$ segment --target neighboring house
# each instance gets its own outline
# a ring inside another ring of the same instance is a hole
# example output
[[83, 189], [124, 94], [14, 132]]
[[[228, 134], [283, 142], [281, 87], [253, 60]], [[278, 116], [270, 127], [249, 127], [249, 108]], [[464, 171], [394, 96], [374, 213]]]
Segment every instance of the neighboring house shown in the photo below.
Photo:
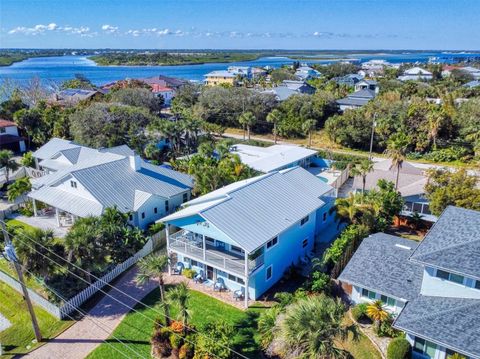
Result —
[[188, 82], [187, 80], [165, 76], [163, 75], [159, 75], [152, 77], [148, 78], [144, 78], [138, 79], [141, 81], [146, 83], [151, 86], [156, 85], [162, 87], [166, 87], [170, 88], [174, 90], [177, 90]]
[[254, 78], [258, 78], [267, 76], [268, 71], [262, 68], [254, 67], [253, 67], [251, 71], [252, 71], [252, 77]]
[[464, 87], [471, 88], [475, 88], [479, 86], [480, 86], [480, 80], [474, 80], [472, 81], [471, 81], [463, 85]]
[[236, 85], [237, 81], [236, 82], [237, 77], [236, 75], [228, 71], [224, 70], [216, 70], [218, 71], [213, 71], [203, 76], [205, 77], [204, 84], [208, 86], [213, 86], [220, 85], [224, 84], [234, 86]]
[[309, 166], [316, 156], [317, 152], [306, 148], [294, 145], [274, 145], [266, 147], [253, 146], [242, 144], [235, 144], [230, 149], [231, 153], [239, 156], [241, 161], [248, 166], [259, 172], [266, 173], [281, 170], [298, 166], [305, 168]]
[[45, 176], [31, 180], [33, 190], [27, 195], [33, 202], [36, 216], [36, 201], [40, 201], [55, 209], [58, 226], [62, 225], [62, 220], [71, 225], [76, 217], [100, 216], [106, 208], [116, 206], [119, 211], [130, 214], [130, 223], [143, 229], [165, 215], [173, 212], [183, 203], [189, 200], [193, 183], [190, 176], [145, 162], [126, 145], [98, 150], [78, 145], [70, 141], [54, 138], [33, 153], [37, 168], [46, 172]]
[[14, 122], [2, 119], [0, 119], [0, 149], [6, 149], [10, 150], [14, 152], [26, 152], [25, 138], [20, 136], [19, 134], [17, 125]]
[[404, 71], [403, 75], [402, 75], [397, 78], [401, 81], [407, 81], [411, 80], [416, 81], [420, 80], [424, 81], [428, 81], [433, 79], [433, 74], [430, 72], [426, 70], [419, 67], [414, 67]]
[[298, 67], [295, 73], [295, 75], [298, 79], [302, 81], [306, 81], [312, 79], [317, 78], [321, 76], [320, 72], [308, 66], [302, 66]]
[[377, 81], [373, 80], [368, 80], [364, 79], [355, 84], [354, 89], [355, 87], [355, 91], [365, 90], [369, 90], [374, 91], [377, 95], [379, 91], [379, 89]]
[[368, 88], [364, 89], [360, 89], [350, 94], [346, 97], [338, 100], [336, 102], [339, 107], [339, 111], [343, 112], [348, 109], [355, 109], [359, 108], [363, 106], [376, 97], [378, 89], [372, 90]]
[[362, 75], [358, 74], [349, 74], [342, 77], [338, 77], [333, 79], [337, 84], [341, 85], [345, 85], [351, 87], [353, 87], [364, 78]]
[[152, 89], [152, 93], [156, 95], [157, 96], [162, 96], [164, 100], [164, 105], [168, 107], [171, 105], [172, 99], [173, 99], [175, 95], [175, 91], [173, 88], [161, 86], [162, 85], [152, 84], [151, 87]]
[[331, 240], [321, 235], [317, 236], [323, 228], [334, 224], [334, 215], [328, 212], [334, 204], [334, 189], [300, 167], [278, 171], [234, 183], [195, 199], [183, 205], [183, 209], [160, 220], [166, 224], [167, 240], [167, 250], [170, 256], [176, 257], [176, 263], [181, 263], [186, 268], [192, 268], [210, 283], [222, 281], [228, 289], [244, 293], [245, 306], [251, 300], [259, 299], [265, 292], [281, 279], [291, 266], [299, 264], [314, 250], [315, 236], [319, 242]]
[[247, 66], [229, 66], [227, 69], [227, 71], [239, 77], [250, 79], [253, 77], [252, 72], [252, 68]]
[[263, 91], [263, 93], [271, 93], [275, 95], [276, 99], [280, 102], [284, 101], [290, 97], [294, 95], [303, 94], [314, 94], [316, 90], [315, 88], [304, 81], [284, 80], [281, 85], [272, 88], [267, 90]]
[[[422, 215], [422, 219], [429, 222], [435, 222], [438, 218], [431, 213], [429, 207], [429, 202], [425, 197], [425, 190], [424, 188], [427, 183], [428, 179], [423, 170], [405, 161], [402, 166], [400, 172], [398, 186], [398, 190], [401, 194], [405, 202], [404, 209], [401, 215], [410, 216], [416, 212]], [[392, 161], [389, 159], [374, 163], [372, 172], [368, 173], [366, 177], [366, 184], [365, 188], [367, 191], [376, 188], [379, 180], [382, 179], [395, 183], [397, 174], [397, 169], [391, 165]], [[357, 191], [361, 191], [363, 185], [361, 176], [355, 176], [352, 189]]]
[[80, 102], [93, 100], [98, 99], [104, 96], [104, 94], [97, 90], [73, 89], [66, 89], [58, 92], [52, 95], [49, 102], [58, 104], [62, 106], [74, 106]]
[[443, 67], [442, 76], [445, 77], [449, 77], [451, 74], [453, 70], [458, 70], [463, 72], [472, 76], [473, 80], [479, 80], [480, 78], [480, 69], [470, 66], [463, 67], [461, 66], [457, 66], [447, 65]]
[[365, 238], [339, 277], [342, 286], [354, 303], [369, 302], [380, 299], [395, 318], [393, 326], [406, 333], [406, 339], [412, 344], [413, 359], [447, 359], [456, 352], [469, 359], [480, 359], [480, 265], [478, 259], [480, 244], [480, 212], [456, 207], [448, 206], [420, 244], [415, 241], [380, 233]]

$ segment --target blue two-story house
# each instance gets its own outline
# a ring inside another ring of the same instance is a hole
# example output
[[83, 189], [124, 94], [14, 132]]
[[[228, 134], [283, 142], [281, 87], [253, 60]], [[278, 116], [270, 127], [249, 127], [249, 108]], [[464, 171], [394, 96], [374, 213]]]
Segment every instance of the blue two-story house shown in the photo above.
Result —
[[301, 167], [295, 168], [277, 171], [234, 183], [183, 204], [181, 210], [160, 220], [166, 224], [167, 240], [167, 250], [173, 261], [204, 275], [208, 283], [215, 283], [220, 278], [229, 290], [243, 292], [246, 307], [249, 299], [256, 300], [279, 280], [291, 265], [296, 265], [305, 260], [314, 249], [315, 243], [326, 239], [317, 236], [320, 232], [334, 221], [334, 216], [328, 212], [334, 203], [334, 189]]
[[393, 326], [406, 333], [406, 338], [412, 346], [413, 359], [450, 359], [456, 352], [466, 359], [480, 359], [480, 212], [451, 206], [442, 213], [421, 243], [381, 233], [366, 237], [339, 277], [340, 282], [354, 303], [369, 302], [376, 300], [382, 301], [395, 318]]

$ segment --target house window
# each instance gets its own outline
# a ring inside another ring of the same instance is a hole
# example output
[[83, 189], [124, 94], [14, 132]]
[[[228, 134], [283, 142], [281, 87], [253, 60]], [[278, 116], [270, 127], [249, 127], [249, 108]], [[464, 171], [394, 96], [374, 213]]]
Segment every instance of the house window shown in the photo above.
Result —
[[405, 210], [409, 211], [413, 211], [412, 210], [413, 203], [408, 201], [406, 201], [404, 205]]
[[237, 246], [231, 245], [231, 250], [237, 252], [242, 253], [244, 252], [241, 248]]
[[158, 209], [156, 206], [154, 209], [154, 213], [157, 214], [158, 213]]
[[308, 244], [308, 238], [306, 239], [304, 239], [302, 243], [302, 247], [305, 248]]
[[300, 225], [302, 226], [306, 223], [308, 222], [309, 218], [309, 216], [305, 216], [307, 217], [304, 217], [301, 221]]
[[414, 341], [413, 351], [421, 354], [426, 356], [428, 358], [434, 358], [435, 356], [436, 350], [436, 346], [435, 344], [425, 340], [421, 338], [415, 337], [415, 343]]
[[376, 293], [363, 288], [362, 291], [361, 296], [369, 299], [374, 300], [376, 299]]
[[480, 289], [480, 282], [478, 279], [475, 284], [475, 288], [478, 289]]
[[129, 221], [132, 221], [133, 220], [133, 216], [131, 213], [129, 216]]
[[278, 243], [278, 237], [274, 237], [273, 239], [267, 242], [267, 249], [268, 249], [274, 246]]
[[183, 196], [183, 202], [187, 202], [188, 198], [188, 193], [184, 193]]
[[417, 203], [416, 201], [413, 205], [413, 212], [422, 213], [422, 203]]
[[384, 295], [381, 295], [381, 301], [388, 306], [393, 307], [395, 306], [395, 299], [388, 297]]
[[431, 214], [430, 207], [429, 209], [429, 204], [424, 204], [423, 207], [423, 214]]
[[169, 200], [165, 201], [165, 211], [168, 212], [169, 210], [169, 201], [167, 201]]
[[144, 219], [145, 217], [145, 212], [142, 212], [141, 214], [141, 218]]
[[464, 282], [464, 278], [463, 276], [451, 273], [438, 269], [437, 269], [436, 273], [436, 277], [453, 282], [459, 284], [463, 284]]
[[70, 184], [72, 188], [77, 188], [77, 182], [75, 181], [70, 181]]
[[236, 281], [236, 277], [230, 274], [228, 274], [228, 279], [232, 281]]
[[1, 127], [0, 129], [0, 133], [6, 133], [6, 128], [5, 127]]
[[327, 212], [323, 213], [323, 221], [325, 222], [327, 218], [327, 213], [325, 213]]
[[270, 267], [267, 267], [266, 272], [266, 280], [267, 280], [271, 279], [272, 275], [272, 266], [268, 266]]
[[190, 262], [191, 266], [198, 266], [198, 262], [197, 261], [192, 259]]

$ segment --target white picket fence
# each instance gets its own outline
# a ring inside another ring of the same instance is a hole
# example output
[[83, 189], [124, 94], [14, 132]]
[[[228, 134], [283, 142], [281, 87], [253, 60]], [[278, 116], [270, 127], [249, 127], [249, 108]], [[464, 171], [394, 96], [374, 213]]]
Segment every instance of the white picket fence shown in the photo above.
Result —
[[[39, 295], [32, 290], [28, 288], [32, 301], [36, 304], [40, 306], [48, 312], [59, 319], [63, 319], [78, 308], [101, 289], [133, 265], [142, 258], [153, 252], [154, 248], [154, 241], [151, 237], [141, 250], [134, 255], [115, 267], [114, 269], [106, 274], [97, 281], [77, 294], [66, 302], [59, 306], [55, 305]], [[19, 282], [4, 272], [0, 271], [0, 280], [9, 285], [17, 291], [22, 292], [21, 286]]]

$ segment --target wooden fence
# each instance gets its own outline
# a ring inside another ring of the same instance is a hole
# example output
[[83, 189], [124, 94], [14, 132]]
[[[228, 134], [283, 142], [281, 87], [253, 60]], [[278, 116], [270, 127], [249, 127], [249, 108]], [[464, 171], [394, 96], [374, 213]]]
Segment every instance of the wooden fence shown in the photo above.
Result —
[[[38, 305], [57, 318], [63, 319], [78, 308], [106, 285], [132, 266], [142, 258], [153, 252], [156, 247], [155, 241], [161, 241], [161, 236], [157, 236], [158, 239], [150, 238], [141, 250], [134, 255], [115, 267], [114, 269], [103, 276], [98, 280], [61, 305], [55, 305], [32, 290], [28, 289], [33, 302]], [[22, 292], [20, 283], [15, 279], [9, 275], [1, 271], [0, 272], [0, 280], [9, 285], [17, 291]]]

